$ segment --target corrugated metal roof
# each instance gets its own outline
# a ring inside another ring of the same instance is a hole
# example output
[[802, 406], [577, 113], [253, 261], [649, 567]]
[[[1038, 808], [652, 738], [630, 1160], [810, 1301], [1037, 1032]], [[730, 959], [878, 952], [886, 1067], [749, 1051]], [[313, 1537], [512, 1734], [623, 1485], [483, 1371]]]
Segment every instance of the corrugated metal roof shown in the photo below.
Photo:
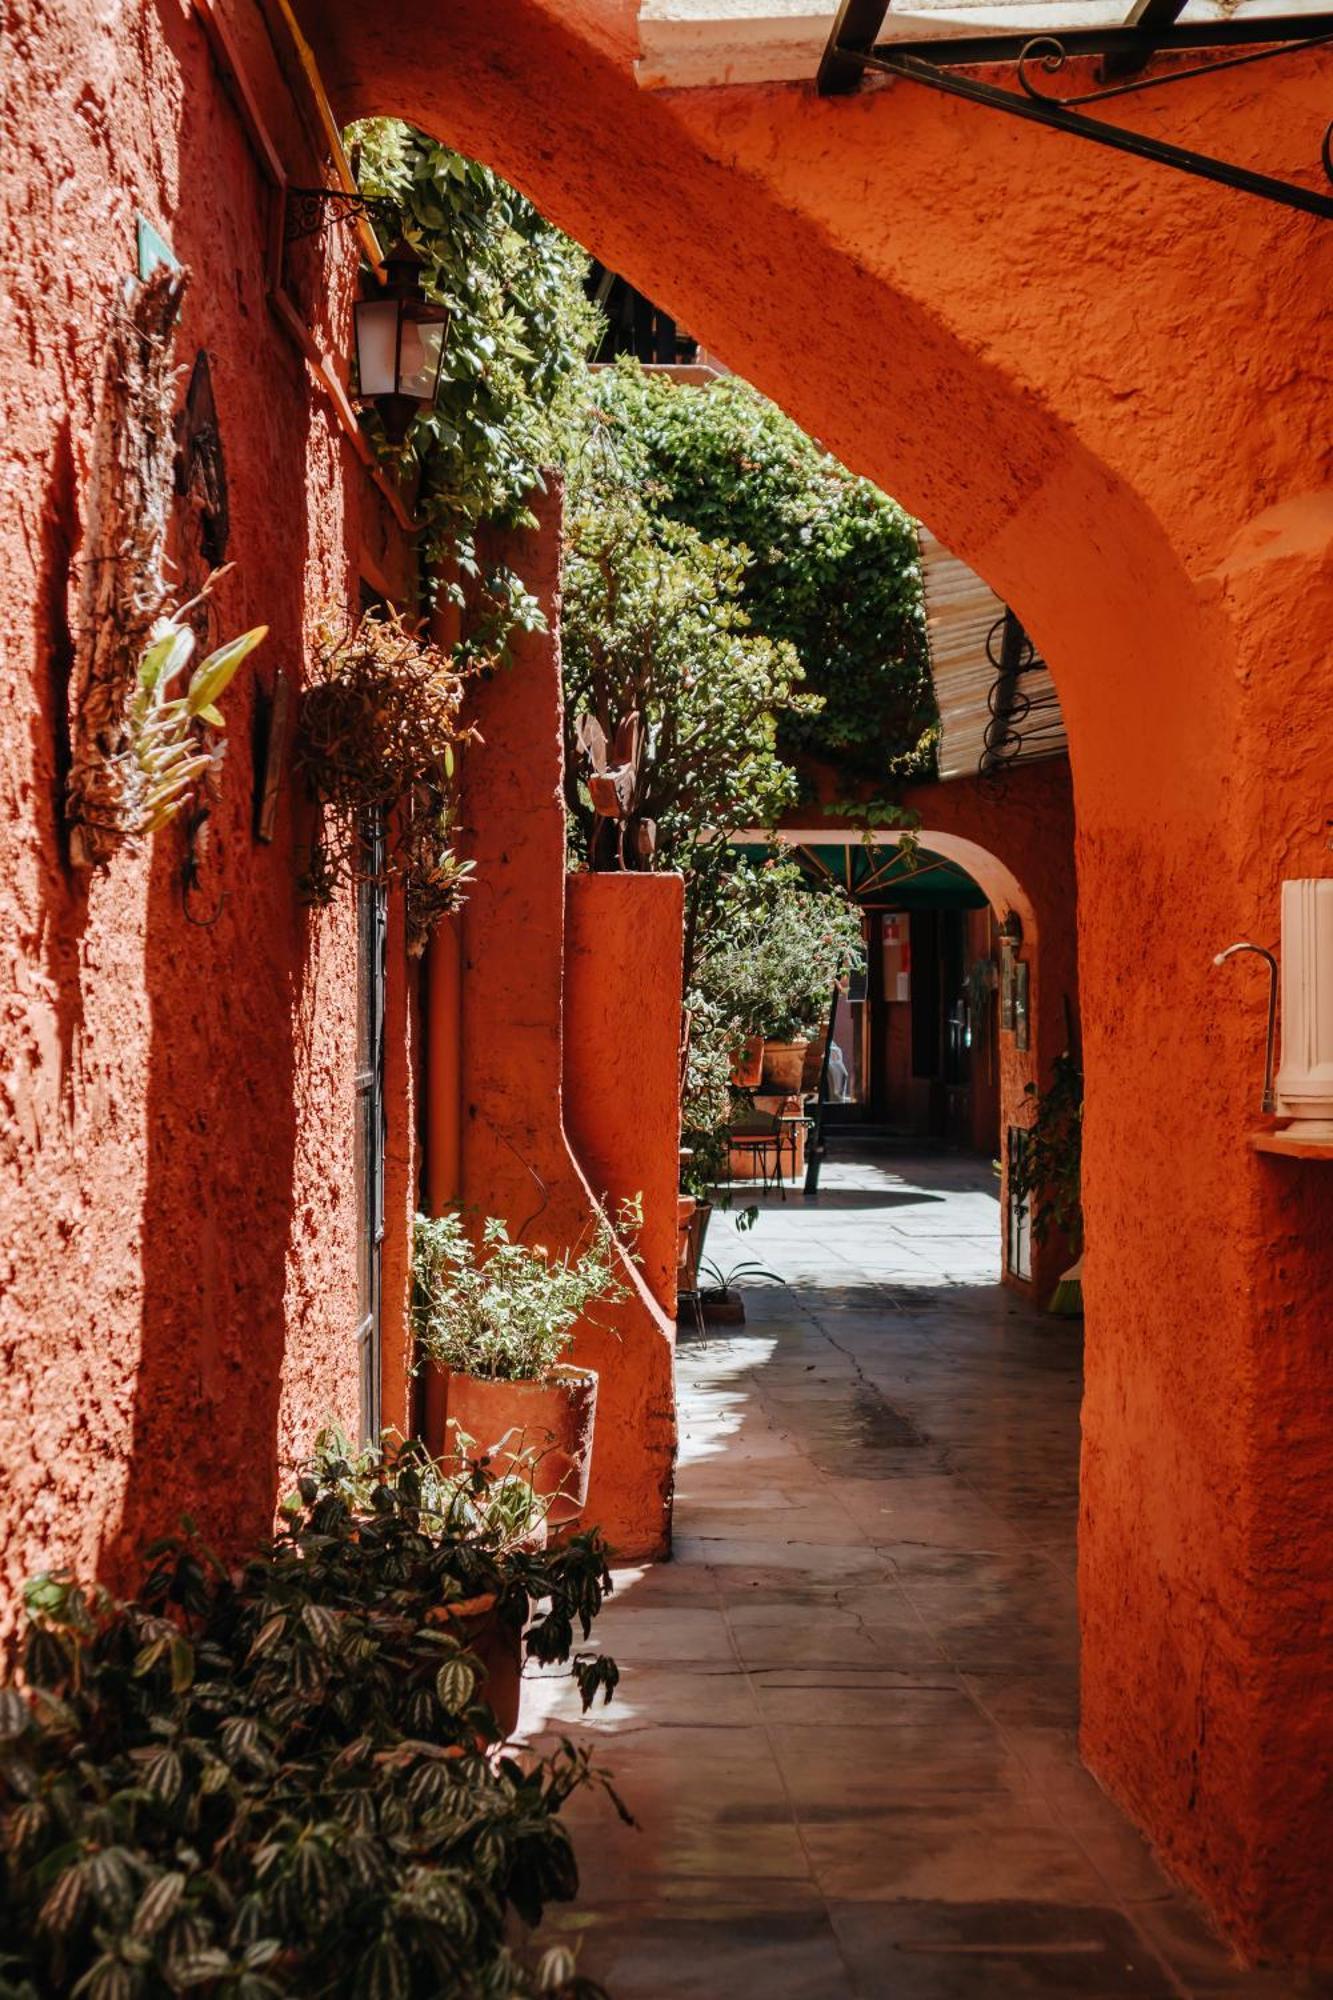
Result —
[[[944, 779], [980, 771], [987, 754], [986, 731], [991, 722], [1005, 606], [983, 580], [921, 525], [919, 532], [931, 667], [941, 722], [939, 773]], [[1009, 763], [1065, 753], [1067, 740], [1057, 694], [1048, 670], [1034, 650], [1031, 665], [1017, 678], [1014, 711], [1007, 726], [1000, 761]]]

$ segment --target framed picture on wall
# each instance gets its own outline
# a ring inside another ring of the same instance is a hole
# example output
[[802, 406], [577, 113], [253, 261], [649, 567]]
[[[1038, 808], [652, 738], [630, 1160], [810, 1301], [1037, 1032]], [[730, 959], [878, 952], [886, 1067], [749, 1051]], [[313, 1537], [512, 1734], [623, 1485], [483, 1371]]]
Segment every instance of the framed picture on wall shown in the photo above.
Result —
[[1013, 967], [1014, 1008], [1014, 1027], [1017, 1050], [1026, 1052], [1029, 1047], [1029, 1018], [1030, 968], [1028, 962], [1019, 961]]
[[999, 1026], [1002, 1031], [1016, 1031], [1016, 988], [1014, 955], [1011, 949], [1002, 948], [1001, 955], [999, 1009]]

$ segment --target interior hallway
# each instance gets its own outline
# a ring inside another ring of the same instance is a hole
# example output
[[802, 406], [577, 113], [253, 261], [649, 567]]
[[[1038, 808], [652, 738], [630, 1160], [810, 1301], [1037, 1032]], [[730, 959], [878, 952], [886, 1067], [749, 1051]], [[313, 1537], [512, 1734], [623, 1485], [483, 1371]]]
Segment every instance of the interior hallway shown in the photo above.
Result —
[[524, 1725], [591, 1741], [641, 1825], [626, 1831], [603, 1799], [578, 1799], [570, 1811], [584, 1879], [579, 1904], [555, 1926], [581, 1938], [581, 1966], [621, 2000], [717, 2000], [737, 1990], [776, 2000], [1019, 2000], [1021, 1996], [1287, 1996], [1333, 1990], [1299, 1973], [1238, 1971], [1077, 1761], [1075, 1571], [1080, 1327], [1035, 1316], [999, 1286], [996, 1184], [985, 1161], [880, 1155], [826, 1168], [817, 1203], [770, 1197], [749, 1236], [715, 1216], [707, 1250], [720, 1265], [757, 1257], [787, 1282], [747, 1290], [747, 1325], [681, 1337], [681, 1439], [674, 1561], [648, 1571], [624, 1571], [595, 1637], [623, 1668], [617, 1700], [582, 1722], [566, 1680], [541, 1680], [525, 1690]]

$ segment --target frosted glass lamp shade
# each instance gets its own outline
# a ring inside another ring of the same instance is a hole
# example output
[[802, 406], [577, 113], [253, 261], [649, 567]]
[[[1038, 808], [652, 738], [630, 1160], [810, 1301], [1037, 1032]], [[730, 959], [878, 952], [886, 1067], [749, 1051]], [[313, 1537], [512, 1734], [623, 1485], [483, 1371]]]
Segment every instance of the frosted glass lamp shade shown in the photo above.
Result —
[[375, 403], [391, 442], [402, 443], [419, 411], [434, 404], [440, 378], [449, 323], [449, 311], [425, 298], [422, 279], [423, 259], [410, 243], [401, 238], [385, 256], [386, 289], [354, 307], [359, 395]]
[[368, 399], [384, 395], [391, 395], [397, 392], [398, 332], [401, 301], [391, 298], [377, 298], [357, 303], [355, 309], [355, 323], [359, 393]]

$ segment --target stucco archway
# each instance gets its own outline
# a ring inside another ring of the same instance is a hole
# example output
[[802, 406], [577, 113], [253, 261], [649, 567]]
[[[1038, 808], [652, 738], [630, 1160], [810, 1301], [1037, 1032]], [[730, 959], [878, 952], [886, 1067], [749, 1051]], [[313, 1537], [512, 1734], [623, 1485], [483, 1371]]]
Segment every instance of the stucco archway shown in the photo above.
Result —
[[[1333, 612], [1333, 504], [1325, 487], [1321, 371], [1299, 362], [1318, 352], [1332, 240], [1320, 224], [897, 86], [834, 106], [797, 87], [644, 96], [633, 83], [633, 12], [617, 0], [412, 0], [375, 10], [334, 2], [302, 9], [341, 116], [395, 111], [498, 166], [603, 260], [641, 285], [855, 466], [891, 489], [1017, 609], [1059, 681], [1078, 796], [1080, 937], [1088, 1098], [1085, 1189], [1091, 1236], [1082, 1557], [1084, 1743], [1088, 1759], [1245, 1946], [1311, 1951], [1333, 1942], [1325, 1888], [1332, 1842], [1320, 1771], [1333, 1743], [1333, 1719], [1313, 1706], [1321, 1617], [1333, 1560], [1328, 1445], [1310, 1414], [1332, 1387], [1317, 1303], [1333, 1282], [1333, 1236], [1318, 1175], [1250, 1152], [1258, 1004], [1217, 988], [1211, 954], [1239, 933], [1272, 931], [1280, 876], [1326, 872], [1325, 803], [1333, 777], [1324, 640]], [[1233, 74], [1190, 86], [1173, 110], [1143, 108], [1273, 172], [1309, 172], [1313, 107], [1327, 101], [1326, 50], [1290, 58], [1259, 93]]]

